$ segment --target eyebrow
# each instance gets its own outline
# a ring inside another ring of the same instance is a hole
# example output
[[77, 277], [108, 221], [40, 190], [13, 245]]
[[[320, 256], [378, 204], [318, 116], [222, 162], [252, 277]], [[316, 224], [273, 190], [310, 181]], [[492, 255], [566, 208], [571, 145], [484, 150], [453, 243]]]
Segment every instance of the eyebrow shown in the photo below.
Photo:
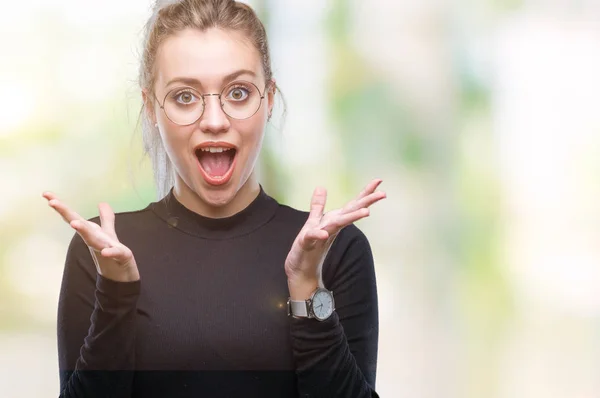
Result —
[[[202, 86], [202, 83], [197, 79], [189, 77], [175, 77], [168, 82], [165, 87], [167, 87], [173, 83], [178, 82], [186, 84], [192, 86]], [[255, 78], [256, 74], [253, 71], [244, 69], [233, 72], [227, 75], [223, 79], [223, 83], [228, 83], [232, 81], [241, 75], [247, 74]]]

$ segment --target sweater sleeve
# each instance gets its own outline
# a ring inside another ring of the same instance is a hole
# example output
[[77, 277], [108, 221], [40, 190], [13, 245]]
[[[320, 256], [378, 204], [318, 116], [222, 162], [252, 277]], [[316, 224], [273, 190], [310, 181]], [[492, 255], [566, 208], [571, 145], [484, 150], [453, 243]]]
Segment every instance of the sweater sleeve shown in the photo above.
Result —
[[117, 282], [106, 278], [98, 274], [88, 247], [79, 235], [75, 234], [68, 249], [59, 297], [57, 323], [60, 388], [60, 398], [89, 397], [131, 397], [131, 393], [135, 360], [135, 323], [136, 305], [140, 290], [140, 281], [128, 282]]
[[291, 317], [291, 331], [293, 352], [296, 364], [299, 394], [299, 398], [364, 398], [378, 397], [375, 387], [378, 340], [378, 306], [376, 282], [372, 252], [367, 238], [356, 226], [350, 225], [340, 232], [325, 261], [323, 268], [323, 281], [326, 288], [333, 291], [336, 309], [330, 318], [321, 322], [315, 319], [297, 318]]

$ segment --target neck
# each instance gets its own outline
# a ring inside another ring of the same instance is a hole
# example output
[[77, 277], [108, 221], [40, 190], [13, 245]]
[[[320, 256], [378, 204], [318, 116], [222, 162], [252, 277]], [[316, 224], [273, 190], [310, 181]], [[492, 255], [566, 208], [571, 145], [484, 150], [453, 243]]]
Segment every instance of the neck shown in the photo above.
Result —
[[197, 192], [191, 188], [177, 175], [173, 192], [178, 201], [190, 210], [202, 216], [212, 218], [223, 218], [232, 216], [246, 208], [257, 197], [260, 192], [260, 186], [253, 171], [243, 186], [235, 192], [231, 193], [229, 189], [226, 190], [215, 199], [210, 201], [203, 197], [202, 193]]

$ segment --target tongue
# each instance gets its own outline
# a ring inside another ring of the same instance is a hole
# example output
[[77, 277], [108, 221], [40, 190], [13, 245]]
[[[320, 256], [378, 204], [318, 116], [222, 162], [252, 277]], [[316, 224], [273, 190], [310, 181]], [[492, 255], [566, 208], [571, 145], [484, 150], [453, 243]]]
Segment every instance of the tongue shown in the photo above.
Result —
[[231, 156], [223, 152], [219, 153], [203, 153], [199, 160], [204, 170], [211, 176], [224, 176], [229, 169], [230, 165]]

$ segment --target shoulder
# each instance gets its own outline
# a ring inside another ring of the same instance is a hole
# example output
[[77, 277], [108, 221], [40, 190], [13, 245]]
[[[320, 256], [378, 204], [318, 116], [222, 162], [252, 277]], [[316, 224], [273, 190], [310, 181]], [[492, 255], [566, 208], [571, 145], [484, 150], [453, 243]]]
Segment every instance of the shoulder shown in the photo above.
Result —
[[342, 229], [339, 233], [334, 243], [334, 246], [338, 246], [338, 250], [341, 249], [347, 249], [352, 246], [357, 247], [357, 246], [364, 247], [369, 245], [369, 241], [363, 231], [359, 229], [359, 227], [354, 224], [350, 224]]
[[367, 237], [359, 227], [354, 224], [350, 224], [342, 229], [338, 234], [330, 250], [330, 254], [331, 260], [338, 263], [351, 261], [356, 257], [370, 257], [372, 256], [370, 244]]
[[323, 281], [326, 287], [332, 290], [337, 289], [344, 285], [348, 286], [360, 281], [370, 281], [374, 279], [374, 263], [373, 256], [370, 244], [365, 234], [355, 224], [350, 224], [342, 229], [338, 234], [323, 264]]

